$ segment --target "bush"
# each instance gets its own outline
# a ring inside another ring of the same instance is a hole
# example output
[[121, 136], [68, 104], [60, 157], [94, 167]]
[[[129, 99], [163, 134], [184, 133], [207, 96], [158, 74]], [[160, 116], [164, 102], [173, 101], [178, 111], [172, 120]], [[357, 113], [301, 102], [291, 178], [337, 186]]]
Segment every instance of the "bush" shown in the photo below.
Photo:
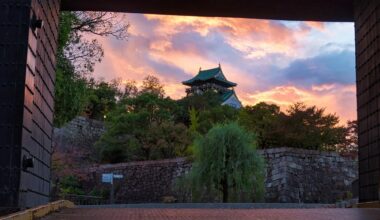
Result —
[[192, 190], [194, 200], [203, 201], [222, 197], [222, 202], [230, 202], [259, 201], [263, 199], [264, 189], [264, 161], [256, 151], [255, 139], [247, 132], [240, 127], [235, 122], [223, 125], [216, 125], [203, 137], [198, 138], [194, 144], [194, 162], [193, 167], [188, 177]]

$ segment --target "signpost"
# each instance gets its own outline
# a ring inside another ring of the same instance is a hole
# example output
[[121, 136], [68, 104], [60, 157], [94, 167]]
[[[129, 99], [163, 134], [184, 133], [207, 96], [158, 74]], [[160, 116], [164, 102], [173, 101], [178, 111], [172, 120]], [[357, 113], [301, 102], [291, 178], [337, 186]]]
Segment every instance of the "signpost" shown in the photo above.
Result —
[[102, 182], [105, 183], [111, 183], [112, 185], [113, 181], [113, 173], [106, 173], [102, 174]]
[[109, 183], [111, 184], [110, 199], [110, 203], [113, 204], [114, 204], [114, 188], [113, 179], [122, 179], [123, 177], [123, 175], [119, 174], [108, 173], [104, 173], [103, 175], [102, 173], [102, 182], [105, 183]]

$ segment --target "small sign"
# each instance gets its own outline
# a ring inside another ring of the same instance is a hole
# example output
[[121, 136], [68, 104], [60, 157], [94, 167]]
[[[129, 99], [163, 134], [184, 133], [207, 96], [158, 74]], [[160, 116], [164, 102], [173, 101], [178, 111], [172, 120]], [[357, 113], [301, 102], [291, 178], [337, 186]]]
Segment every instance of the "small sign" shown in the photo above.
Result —
[[123, 177], [123, 175], [119, 174], [115, 174], [114, 173], [113, 178], [118, 179], [122, 179]]
[[111, 173], [104, 173], [106, 174], [102, 174], [102, 182], [105, 183], [113, 183], [113, 174]]

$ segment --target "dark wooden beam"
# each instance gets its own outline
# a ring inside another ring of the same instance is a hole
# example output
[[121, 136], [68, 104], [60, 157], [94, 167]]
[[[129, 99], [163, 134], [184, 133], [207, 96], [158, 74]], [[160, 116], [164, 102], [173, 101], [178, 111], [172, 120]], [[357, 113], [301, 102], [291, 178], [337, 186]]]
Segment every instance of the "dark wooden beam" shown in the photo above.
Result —
[[109, 11], [118, 12], [141, 13], [152, 14], [202, 16], [223, 17], [233, 17], [247, 18], [270, 19], [293, 20], [328, 21], [335, 21], [352, 22], [354, 17], [353, 8], [353, 0], [62, 0], [62, 10], [79, 11]]

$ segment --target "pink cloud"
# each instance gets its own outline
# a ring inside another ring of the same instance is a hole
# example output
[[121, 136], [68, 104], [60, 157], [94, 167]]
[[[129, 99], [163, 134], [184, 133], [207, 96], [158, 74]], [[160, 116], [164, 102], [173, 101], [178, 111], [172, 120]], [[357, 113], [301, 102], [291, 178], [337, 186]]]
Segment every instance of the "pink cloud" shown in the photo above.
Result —
[[291, 62], [303, 55], [305, 44], [300, 44], [299, 39], [307, 37], [314, 31], [319, 32], [325, 32], [327, 27], [323, 23], [307, 22], [299, 24], [285, 25], [279, 22], [264, 20], [170, 16], [127, 14], [127, 19], [131, 25], [130, 36], [127, 42], [119, 41], [112, 39], [98, 38], [105, 50], [105, 56], [103, 62], [97, 65], [95, 71], [95, 76], [104, 78], [108, 80], [119, 78], [123, 80], [134, 80], [140, 83], [143, 78], [149, 74], [157, 76], [165, 86], [166, 94], [173, 98], [178, 99], [185, 95], [185, 87], [180, 82], [191, 77], [197, 73], [200, 66], [204, 69], [216, 67], [220, 61], [228, 79], [238, 84], [236, 91], [244, 104], [252, 104], [262, 101], [274, 102], [284, 107], [294, 102], [301, 101], [307, 104], [317, 104], [321, 107], [327, 107], [328, 112], [337, 112], [344, 120], [356, 118], [355, 108], [355, 92], [352, 86], [343, 86], [338, 84], [324, 85], [314, 85], [310, 88], [294, 84], [278, 85], [268, 79], [280, 69], [287, 67]]
[[321, 108], [326, 108], [326, 111], [330, 113], [336, 113], [340, 116], [342, 125], [348, 120], [356, 119], [356, 89], [355, 85], [345, 85], [331, 84], [329, 85], [314, 86], [311, 90], [304, 89], [294, 86], [279, 86], [266, 91], [261, 91], [251, 94], [248, 96], [242, 97], [244, 103], [247, 104], [253, 105], [259, 102], [265, 102], [277, 104], [284, 110], [290, 105], [297, 102], [302, 102], [308, 105], [315, 105]]

